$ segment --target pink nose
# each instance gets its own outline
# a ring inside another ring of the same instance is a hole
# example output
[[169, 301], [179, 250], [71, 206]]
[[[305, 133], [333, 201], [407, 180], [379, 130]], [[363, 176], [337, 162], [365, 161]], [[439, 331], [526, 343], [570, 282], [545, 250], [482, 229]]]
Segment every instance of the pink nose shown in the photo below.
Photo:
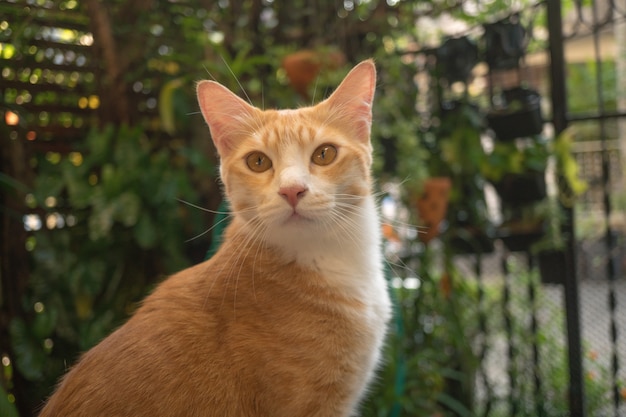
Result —
[[294, 209], [301, 198], [303, 198], [306, 192], [307, 192], [307, 188], [301, 185], [296, 185], [292, 186], [286, 187], [281, 187], [278, 192]]

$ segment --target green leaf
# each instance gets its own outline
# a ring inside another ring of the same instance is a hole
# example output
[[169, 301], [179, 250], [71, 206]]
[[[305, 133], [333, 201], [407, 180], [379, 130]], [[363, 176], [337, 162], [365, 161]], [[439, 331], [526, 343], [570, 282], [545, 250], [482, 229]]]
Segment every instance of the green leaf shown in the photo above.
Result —
[[123, 225], [128, 227], [133, 226], [137, 223], [141, 210], [141, 202], [140, 197], [131, 191], [128, 191], [121, 194], [113, 203], [114, 207], [114, 218], [122, 223]]
[[14, 401], [13, 402], [9, 400], [9, 395], [0, 384], [0, 415], [6, 417], [19, 417], [17, 410], [15, 406]]
[[58, 314], [53, 308], [46, 307], [43, 311], [37, 314], [32, 324], [32, 331], [34, 336], [38, 339], [44, 339], [50, 336], [56, 326]]
[[141, 248], [146, 249], [150, 248], [154, 246], [157, 238], [156, 230], [154, 225], [150, 218], [146, 213], [139, 220], [137, 224], [134, 229], [134, 236]]
[[444, 392], [438, 393], [438, 400], [444, 405], [452, 410], [458, 415], [464, 417], [473, 417], [474, 415], [467, 407], [467, 406], [463, 404], [459, 401], [448, 394]]
[[45, 192], [46, 187], [57, 193], [52, 195], [57, 195], [64, 186], [67, 187], [68, 194], [70, 202], [75, 209], [81, 209], [86, 207], [89, 205], [93, 195], [94, 189], [86, 180], [85, 175], [83, 172], [70, 164], [66, 164], [62, 166], [62, 177], [56, 177], [57, 184], [52, 183], [50, 184], [43, 183], [38, 186], [38, 188]]
[[173, 99], [175, 91], [183, 85], [183, 80], [179, 78], [167, 82], [162, 88], [159, 95], [159, 112], [163, 129], [170, 134], [174, 134], [176, 129], [175, 120], [175, 108]]
[[90, 150], [87, 158], [86, 163], [90, 165], [98, 162], [107, 160], [111, 148], [111, 144], [115, 131], [114, 126], [110, 125], [103, 130], [93, 129], [86, 138], [87, 148]]
[[12, 177], [0, 172], [0, 189], [11, 190], [15, 190], [23, 192], [28, 192], [28, 188], [25, 184], [21, 182], [16, 180]]
[[13, 348], [16, 353], [16, 366], [25, 377], [32, 381], [38, 381], [42, 379], [46, 358], [41, 346], [38, 346], [32, 338], [25, 323], [20, 319], [15, 319], [11, 321], [9, 328]]
[[99, 204], [94, 205], [92, 214], [89, 218], [89, 233], [90, 239], [94, 241], [108, 236], [114, 222], [115, 207], [110, 204], [103, 203], [103, 205]]

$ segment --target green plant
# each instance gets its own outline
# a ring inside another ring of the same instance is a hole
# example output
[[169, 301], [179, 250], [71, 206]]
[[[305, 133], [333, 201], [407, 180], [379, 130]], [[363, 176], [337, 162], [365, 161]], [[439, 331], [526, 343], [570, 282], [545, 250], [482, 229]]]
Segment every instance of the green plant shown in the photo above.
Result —
[[[512, 321], [512, 337], [511, 341], [514, 345], [516, 354], [513, 369], [517, 388], [510, 397], [500, 399], [506, 402], [513, 400], [520, 408], [519, 415], [526, 416], [543, 415], [547, 417], [561, 417], [569, 415], [568, 393], [569, 381], [569, 369], [567, 361], [567, 346], [560, 335], [565, 333], [565, 319], [563, 311], [559, 304], [550, 299], [539, 284], [537, 270], [526, 271], [513, 261], [510, 265], [513, 278], [512, 282], [515, 287], [511, 289], [512, 296], [510, 309], [516, 309], [522, 311], [530, 311], [534, 308], [539, 308], [542, 316], [549, 317], [549, 320], [541, 320], [535, 333], [523, 320]], [[583, 360], [586, 415], [593, 416], [604, 415], [606, 405], [610, 403], [612, 387], [608, 362], [600, 360], [598, 352], [589, 347], [589, 343], [583, 343]], [[523, 297], [515, 294], [523, 294], [528, 286], [532, 286], [535, 292], [535, 307], [531, 306], [527, 297]], [[534, 388], [536, 375], [541, 385], [540, 395], [535, 395]], [[537, 347], [538, 361], [533, 358], [533, 347]], [[617, 381], [620, 387], [624, 387], [624, 381]], [[543, 411], [538, 413], [538, 407]]]
[[410, 239], [403, 243], [412, 248], [411, 255], [390, 261], [399, 266], [388, 271], [395, 308], [394, 319], [384, 354], [383, 366], [361, 413], [365, 416], [408, 416], [417, 415], [472, 416], [474, 404], [474, 383], [478, 362], [474, 350], [476, 338], [479, 332], [478, 321], [477, 287], [471, 282], [462, 278], [450, 263], [443, 271], [437, 266], [440, 252], [426, 246], [421, 249]]
[[492, 182], [499, 182], [506, 174], [522, 174], [526, 172], [544, 172], [546, 168], [551, 152], [548, 144], [542, 137], [537, 137], [516, 142], [512, 141], [508, 142], [495, 141], [493, 149], [487, 156], [480, 167], [480, 169], [485, 178]]
[[432, 176], [448, 176], [453, 177], [475, 176], [480, 174], [478, 168], [484, 164], [486, 156], [481, 141], [481, 135], [485, 128], [483, 115], [478, 106], [470, 101], [470, 97], [466, 95], [459, 99], [450, 102], [440, 109], [436, 125], [425, 138], [425, 145], [432, 155], [429, 161], [429, 169]]
[[449, 102], [439, 109], [438, 117], [433, 120], [434, 124], [432, 129], [424, 135], [424, 145], [431, 153], [429, 160], [429, 171], [432, 176], [445, 176], [451, 178], [452, 184], [447, 218], [450, 226], [450, 236], [457, 237], [465, 231], [470, 230], [472, 244], [490, 233], [491, 225], [488, 214], [484, 191], [485, 179], [479, 168], [485, 164], [486, 154], [482, 145], [481, 136], [485, 128], [483, 115], [478, 105], [471, 101], [469, 96], [466, 94], [460, 98]]
[[587, 190], [588, 184], [584, 180], [580, 178], [579, 170], [579, 166], [572, 153], [572, 145], [576, 139], [576, 134], [574, 128], [569, 128], [560, 133], [553, 142], [552, 151], [555, 157], [557, 165], [557, 169], [567, 185], [568, 190], [560, 192], [560, 197], [561, 203], [569, 207], [573, 205], [572, 199], [582, 194]]
[[[0, 385], [0, 415], [7, 417], [18, 417], [18, 412], [15, 406], [15, 398], [12, 394], [8, 394], [2, 385]], [[4, 368], [9, 368], [9, 366], [1, 365]]]
[[413, 63], [404, 63], [395, 50], [389, 52], [381, 47], [376, 54], [376, 61], [378, 69], [378, 86], [373, 110], [374, 120], [372, 127], [372, 140], [376, 154], [381, 156], [374, 160], [374, 170], [378, 178], [384, 181], [394, 178], [402, 182], [404, 190], [413, 197], [421, 192], [423, 181], [431, 174], [428, 165], [429, 154], [427, 150], [420, 141], [419, 120], [415, 115], [415, 100], [417, 92], [417, 88], [413, 79], [415, 68]]
[[39, 163], [39, 175], [27, 202], [41, 220], [31, 217], [30, 227], [35, 230], [29, 240], [35, 264], [23, 306], [27, 314], [13, 319], [9, 326], [13, 349], [12, 362], [21, 375], [31, 382], [29, 396], [32, 400], [45, 398], [57, 379], [76, 358], [78, 353], [91, 347], [114, 329], [134, 309], [134, 305], [158, 279], [189, 264], [185, 251], [185, 240], [202, 230], [197, 216], [177, 200], [196, 202], [197, 196], [186, 171], [193, 165], [198, 169], [206, 164], [201, 156], [188, 153], [183, 148], [173, 149], [151, 142], [141, 129], [123, 127], [92, 131], [86, 138], [83, 149], [64, 156], [51, 153]]
[[[507, 388], [493, 390], [482, 401], [488, 400], [491, 405], [489, 416], [496, 417], [510, 416], [513, 408], [518, 416], [530, 416], [563, 417], [569, 415], [568, 390], [570, 381], [567, 357], [567, 346], [564, 342], [565, 322], [563, 310], [550, 293], [544, 291], [539, 282], [537, 270], [527, 270], [514, 259], [507, 261], [509, 276], [505, 289], [502, 282], [490, 282], [483, 288], [489, 304], [484, 307], [489, 311], [502, 314], [488, 314], [487, 323], [491, 340], [499, 340], [507, 344], [488, 344], [488, 359], [481, 365], [488, 368], [492, 384], [508, 380]], [[599, 357], [599, 353], [584, 343], [584, 356], [583, 360], [586, 415], [597, 416], [606, 414], [606, 407], [611, 401], [612, 387], [608, 362]], [[478, 415], [483, 415], [482, 403], [472, 409]], [[537, 327], [533, 330], [530, 317], [532, 313], [536, 318]], [[530, 300], [527, 295], [531, 287], [535, 297]], [[624, 388], [624, 381], [617, 381], [618, 388]], [[521, 316], [515, 312], [525, 312]]]
[[536, 242], [531, 245], [530, 249], [532, 253], [538, 253], [543, 251], [556, 250], [564, 250], [565, 248], [568, 236], [564, 233], [563, 226], [566, 219], [566, 215], [565, 211], [556, 198], [548, 198], [536, 204], [533, 208], [533, 218], [539, 219], [542, 223], [543, 236]]

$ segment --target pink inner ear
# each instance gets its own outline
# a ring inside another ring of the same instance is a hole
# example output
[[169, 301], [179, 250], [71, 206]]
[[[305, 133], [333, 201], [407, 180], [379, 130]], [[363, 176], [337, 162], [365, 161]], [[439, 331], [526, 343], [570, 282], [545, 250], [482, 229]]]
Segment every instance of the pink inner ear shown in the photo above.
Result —
[[197, 97], [202, 114], [210, 129], [212, 139], [220, 155], [224, 156], [233, 149], [236, 144], [237, 134], [246, 129], [246, 126], [250, 118], [254, 117], [256, 109], [247, 103], [220, 84], [212, 81], [201, 81], [197, 87]]
[[331, 96], [326, 100], [332, 109], [338, 113], [344, 123], [350, 125], [359, 139], [368, 141], [372, 118], [372, 105], [374, 97], [376, 80], [376, 71], [375, 66], [372, 60], [366, 60], [354, 67]]

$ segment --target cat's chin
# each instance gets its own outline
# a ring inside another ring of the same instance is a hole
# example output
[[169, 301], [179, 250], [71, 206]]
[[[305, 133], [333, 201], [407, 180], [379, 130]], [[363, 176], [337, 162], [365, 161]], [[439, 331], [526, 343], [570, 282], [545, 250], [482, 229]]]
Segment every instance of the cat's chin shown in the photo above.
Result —
[[316, 230], [318, 227], [319, 220], [313, 217], [295, 212], [282, 218], [276, 222], [277, 229], [291, 235], [302, 236], [303, 233], [308, 233], [311, 229]]
[[284, 220], [283, 224], [288, 225], [292, 225], [306, 223], [312, 223], [313, 221], [314, 220], [301, 214], [297, 212], [293, 212]]
[[313, 207], [304, 205], [301, 207], [299, 206], [295, 209], [285, 207], [275, 211], [271, 222], [277, 226], [285, 226], [289, 227], [294, 226], [305, 227], [308, 225], [314, 225], [320, 222], [325, 215], [329, 212], [320, 207]]

